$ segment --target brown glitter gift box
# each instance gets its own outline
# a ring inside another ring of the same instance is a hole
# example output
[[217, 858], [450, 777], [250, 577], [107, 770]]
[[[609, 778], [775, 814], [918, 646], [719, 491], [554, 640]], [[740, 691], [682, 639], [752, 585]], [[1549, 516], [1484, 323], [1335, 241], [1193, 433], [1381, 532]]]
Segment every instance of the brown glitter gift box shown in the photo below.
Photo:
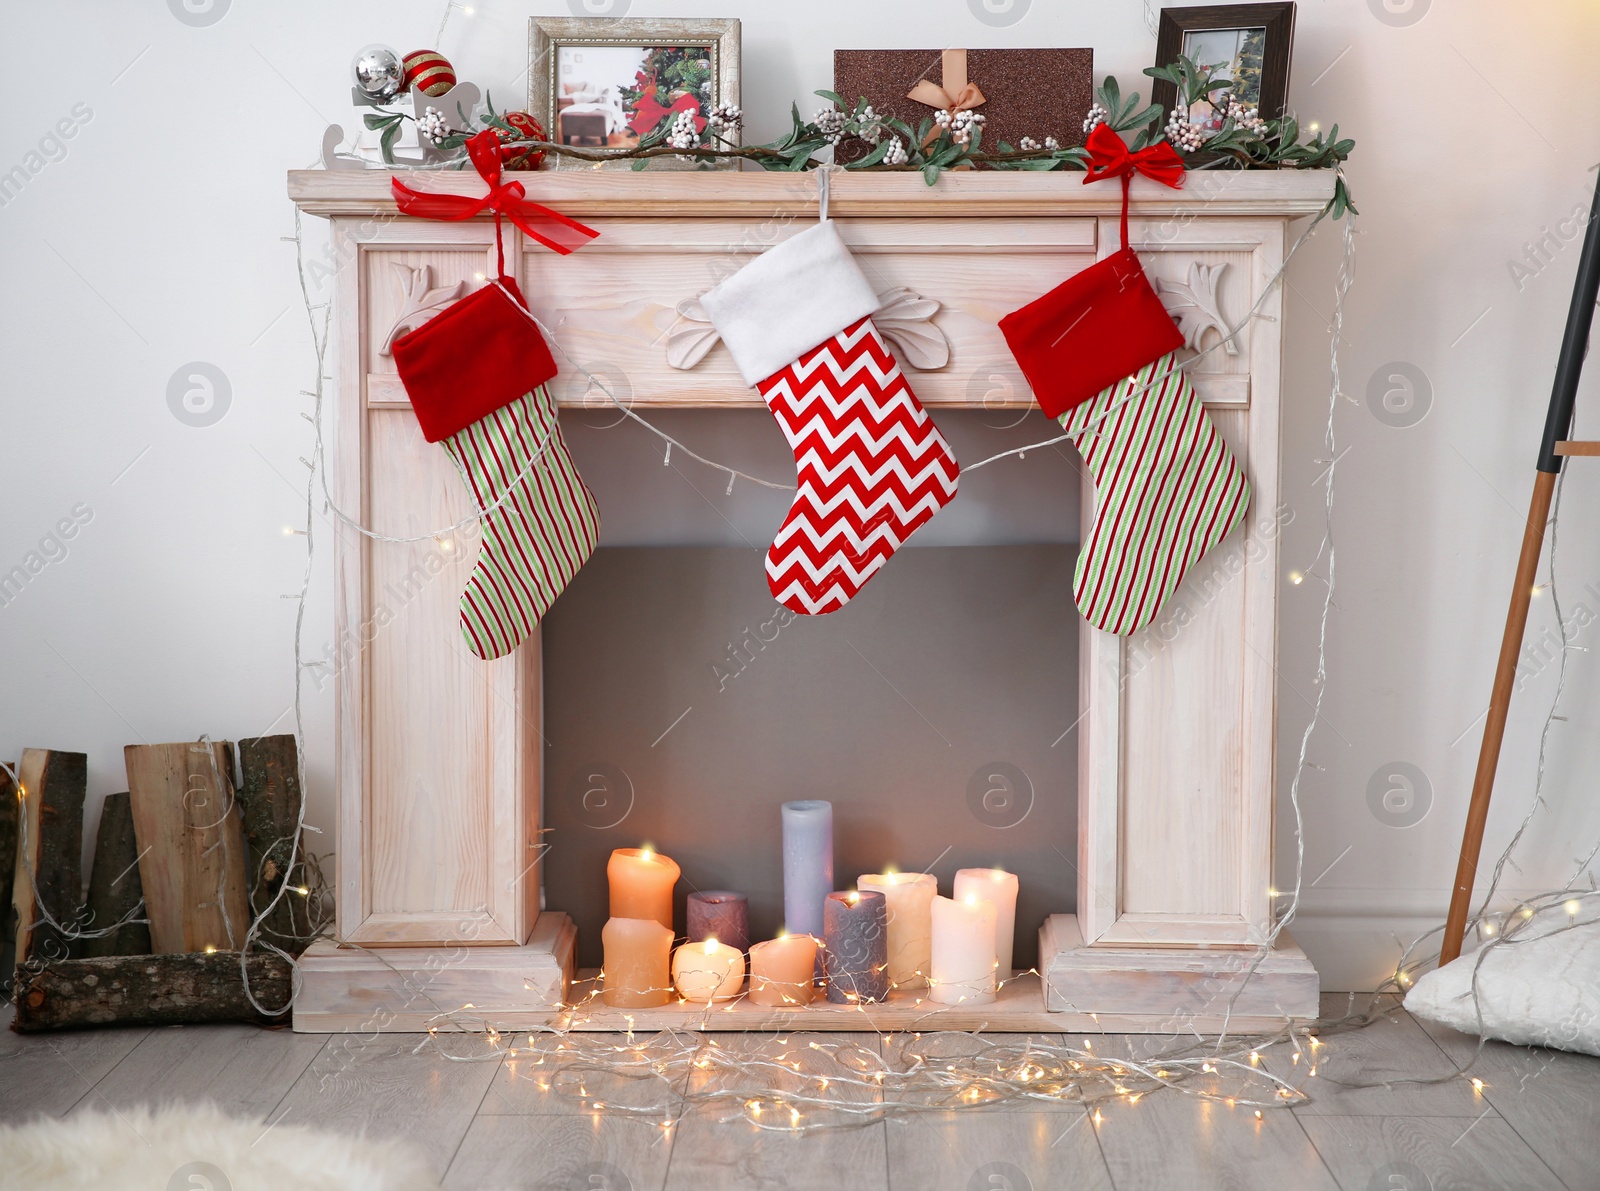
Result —
[[[965, 108], [980, 92], [984, 102], [971, 108], [985, 117], [980, 150], [997, 151], [1000, 140], [1017, 149], [1024, 135], [1042, 143], [1047, 136], [1055, 136], [1063, 147], [1084, 145], [1086, 137], [1082, 126], [1093, 100], [1093, 50], [1086, 48], [1039, 49], [835, 50], [833, 90], [851, 107], [864, 95], [879, 115], [901, 118], [914, 130], [937, 109], [908, 96], [921, 80], [928, 80], [944, 92], [945, 106], [958, 101]], [[866, 155], [864, 141], [839, 145], [836, 158], [843, 163]], [[932, 98], [934, 93], [924, 88], [923, 94]]]

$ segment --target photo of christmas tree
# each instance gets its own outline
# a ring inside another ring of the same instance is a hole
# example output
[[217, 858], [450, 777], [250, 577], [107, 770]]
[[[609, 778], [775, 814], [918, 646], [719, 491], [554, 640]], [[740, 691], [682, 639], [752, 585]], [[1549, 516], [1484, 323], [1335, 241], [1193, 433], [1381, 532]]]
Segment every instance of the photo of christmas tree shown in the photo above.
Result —
[[1262, 77], [1266, 46], [1266, 29], [1262, 27], [1244, 28], [1191, 30], [1184, 33], [1182, 53], [1198, 66], [1211, 72], [1213, 78], [1230, 80], [1231, 87], [1212, 92], [1210, 100], [1192, 104], [1189, 110], [1190, 122], [1209, 134], [1221, 130], [1231, 97], [1245, 108], [1256, 108], [1260, 105]]
[[713, 104], [714, 75], [710, 46], [564, 46], [558, 53], [556, 136], [565, 144], [631, 148], [670, 112], [688, 112], [700, 134], [704, 131], [704, 114]]

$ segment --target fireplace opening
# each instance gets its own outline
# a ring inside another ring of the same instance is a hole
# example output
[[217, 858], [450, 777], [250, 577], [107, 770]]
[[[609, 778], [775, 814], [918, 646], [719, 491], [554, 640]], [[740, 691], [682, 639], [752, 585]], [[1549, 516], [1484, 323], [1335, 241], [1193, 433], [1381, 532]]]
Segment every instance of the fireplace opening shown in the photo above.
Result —
[[[1075, 910], [1077, 849], [1078, 616], [1070, 594], [1078, 533], [1078, 461], [1070, 449], [1046, 450], [962, 476], [959, 497], [913, 537], [843, 610], [819, 618], [791, 614], [769, 593], [762, 561], [791, 495], [736, 482], [676, 454], [668, 466], [654, 436], [601, 410], [562, 415], [573, 456], [602, 508], [602, 545], [551, 610], [543, 627], [544, 905], [571, 915], [578, 929], [578, 966], [598, 967], [606, 908], [605, 862], [612, 848], [648, 843], [682, 865], [677, 910], [694, 889], [733, 889], [750, 898], [752, 939], [771, 937], [783, 925], [779, 807], [787, 799], [824, 798], [834, 803], [836, 888], [851, 888], [861, 872], [932, 871], [947, 894], [957, 868], [995, 865], [1020, 875], [1015, 965], [1026, 969], [1037, 960], [1037, 928], [1047, 915]], [[651, 413], [651, 420], [701, 453], [773, 480], [791, 482], [795, 466], [765, 410]], [[938, 411], [934, 417], [962, 461], [1051, 437], [1052, 422], [1014, 411]]]

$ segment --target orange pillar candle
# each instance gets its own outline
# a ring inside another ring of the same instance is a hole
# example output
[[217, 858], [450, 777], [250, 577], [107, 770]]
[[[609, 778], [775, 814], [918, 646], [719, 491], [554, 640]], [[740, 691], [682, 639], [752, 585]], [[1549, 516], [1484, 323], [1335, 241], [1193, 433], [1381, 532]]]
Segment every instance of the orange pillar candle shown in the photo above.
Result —
[[811, 1003], [814, 992], [814, 972], [818, 947], [816, 939], [812, 935], [801, 934], [785, 936], [752, 945], [749, 954], [751, 980], [749, 998], [752, 1003], [768, 1007], [801, 1006]]
[[685, 943], [677, 948], [672, 957], [672, 978], [679, 994], [689, 1002], [727, 1001], [738, 995], [743, 986], [745, 971], [744, 951], [736, 947], [723, 944], [713, 937], [702, 941]]
[[671, 931], [673, 923], [673, 889], [681, 873], [680, 865], [648, 848], [623, 848], [612, 851], [607, 867], [610, 918], [654, 920]]
[[673, 937], [671, 929], [653, 920], [613, 917], [603, 927], [604, 978], [603, 999], [607, 1005], [626, 1008], [645, 1008], [663, 1006], [668, 1002], [671, 983], [669, 959]]

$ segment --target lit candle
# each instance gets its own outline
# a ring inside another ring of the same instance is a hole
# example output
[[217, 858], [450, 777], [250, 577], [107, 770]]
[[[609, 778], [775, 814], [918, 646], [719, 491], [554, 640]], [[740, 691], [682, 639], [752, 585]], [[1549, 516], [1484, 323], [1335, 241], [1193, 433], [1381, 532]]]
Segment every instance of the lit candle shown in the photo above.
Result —
[[602, 928], [604, 963], [603, 1001], [608, 1005], [627, 1008], [658, 1007], [667, 1003], [671, 982], [669, 966], [673, 935], [670, 929], [651, 919], [635, 919], [612, 917]]
[[673, 923], [673, 889], [681, 873], [680, 868], [674, 861], [647, 848], [623, 848], [612, 851], [607, 867], [611, 918], [653, 919], [671, 931]]
[[961, 869], [956, 873], [953, 892], [955, 900], [964, 900], [970, 895], [993, 903], [996, 911], [996, 953], [999, 979], [1006, 980], [1012, 976], [1013, 943], [1015, 928], [1015, 914], [1019, 883], [1017, 875], [997, 869]]
[[888, 939], [886, 898], [880, 891], [857, 892], [828, 893], [824, 906], [824, 967], [827, 980], [827, 999], [835, 1004], [885, 1000], [888, 990]]
[[992, 902], [969, 896], [960, 900], [936, 897], [932, 905], [932, 930], [930, 999], [943, 1004], [983, 1004], [995, 1000], [995, 908]]
[[931, 908], [933, 899], [937, 894], [937, 880], [930, 873], [862, 874], [857, 881], [858, 889], [881, 892], [887, 900], [888, 976], [893, 985], [899, 988], [921, 988], [926, 986], [931, 959]]
[[809, 1004], [814, 994], [814, 972], [817, 953], [817, 941], [812, 935], [784, 935], [776, 939], [755, 944], [750, 947], [750, 1001], [755, 1004], [771, 1007]]
[[672, 958], [672, 979], [679, 993], [687, 1000], [701, 1003], [728, 1000], [738, 995], [742, 988], [745, 972], [745, 962], [742, 949], [723, 944], [714, 938], [685, 943], [677, 948]]
[[742, 953], [749, 947], [748, 902], [744, 895], [730, 891], [714, 890], [689, 893], [687, 900], [687, 937], [690, 942], [699, 942], [714, 937], [727, 946]]
[[833, 888], [833, 840], [831, 803], [819, 800], [786, 801], [781, 807], [785, 925], [790, 932], [823, 936], [823, 903]]

